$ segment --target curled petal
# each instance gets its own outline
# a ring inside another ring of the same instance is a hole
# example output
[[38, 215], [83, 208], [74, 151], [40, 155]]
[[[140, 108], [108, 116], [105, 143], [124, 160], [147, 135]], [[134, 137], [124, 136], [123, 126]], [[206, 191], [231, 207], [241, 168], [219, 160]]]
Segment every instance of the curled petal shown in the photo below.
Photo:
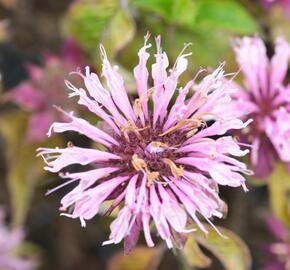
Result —
[[120, 159], [120, 157], [116, 155], [110, 153], [97, 150], [72, 146], [64, 149], [58, 148], [53, 149], [47, 148], [38, 148], [38, 155], [43, 157], [47, 165], [45, 169], [52, 172], [57, 172], [69, 165], [73, 164], [77, 164], [86, 165], [98, 161], [106, 161], [111, 159], [116, 160]]

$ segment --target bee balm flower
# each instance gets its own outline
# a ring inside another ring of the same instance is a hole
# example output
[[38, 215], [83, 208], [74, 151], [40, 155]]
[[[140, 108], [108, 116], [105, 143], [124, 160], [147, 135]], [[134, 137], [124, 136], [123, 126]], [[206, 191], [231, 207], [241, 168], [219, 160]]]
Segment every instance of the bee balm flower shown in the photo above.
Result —
[[46, 139], [46, 133], [51, 124], [56, 121], [62, 121], [62, 115], [53, 109], [52, 105], [61, 105], [67, 108], [72, 108], [72, 104], [67, 101], [67, 98], [63, 83], [62, 75], [66, 74], [73, 69], [81, 65], [84, 57], [78, 45], [72, 40], [68, 38], [63, 45], [62, 54], [59, 56], [49, 54], [45, 55], [43, 68], [32, 64], [27, 65], [29, 80], [21, 83], [9, 91], [5, 96], [6, 99], [20, 106], [20, 108], [28, 112], [29, 112], [28, 126], [26, 136], [28, 142], [36, 142], [38, 143]]
[[[160, 46], [160, 37], [156, 38], [157, 51], [155, 55], [155, 62], [152, 66], [153, 87], [148, 90], [149, 72], [145, 66], [150, 54], [146, 51], [150, 46], [147, 35], [144, 46], [139, 51], [139, 64], [133, 69], [139, 98], [133, 101], [127, 95], [123, 80], [115, 68], [109, 63], [104, 49], [101, 45], [101, 53], [103, 64], [102, 74], [106, 81], [107, 87], [103, 86], [98, 76], [86, 68], [85, 75], [81, 74], [87, 90], [75, 88], [71, 83], [65, 82], [71, 91], [70, 95], [79, 97], [78, 103], [85, 106], [104, 121], [106, 126], [105, 131], [72, 114], [67, 114], [70, 122], [52, 124], [48, 134], [55, 132], [75, 131], [85, 135], [94, 141], [104, 146], [107, 150], [87, 149], [71, 145], [63, 149], [40, 148], [39, 153], [46, 162], [46, 170], [53, 172], [60, 172], [67, 166], [72, 164], [91, 165], [91, 170], [74, 173], [62, 173], [63, 178], [69, 180], [61, 186], [78, 180], [78, 185], [61, 200], [61, 210], [65, 211], [64, 215], [73, 218], [79, 218], [83, 226], [99, 212], [101, 204], [105, 201], [112, 201], [108, 214], [117, 206], [121, 206], [118, 215], [111, 225], [111, 233], [108, 240], [104, 244], [118, 243], [125, 239], [125, 247], [127, 251], [136, 244], [140, 230], [143, 230], [148, 247], [154, 246], [150, 231], [150, 224], [154, 223], [158, 233], [170, 249], [174, 244], [174, 236], [193, 231], [187, 225], [194, 223], [203, 231], [208, 233], [200, 221], [201, 217], [211, 223], [210, 218], [215, 216], [221, 218], [225, 209], [225, 204], [218, 196], [218, 185], [237, 187], [242, 186], [246, 191], [245, 178], [239, 173], [249, 173], [245, 164], [236, 160], [234, 156], [245, 156], [249, 150], [241, 150], [238, 143], [230, 136], [225, 135], [228, 130], [245, 128], [251, 120], [244, 123], [236, 117], [237, 111], [231, 109], [231, 94], [233, 90], [224, 83], [222, 66], [207, 76], [197, 85], [192, 79], [183, 87], [178, 87], [178, 78], [187, 68], [187, 54], [180, 54], [172, 68], [167, 71], [169, 65], [167, 56]], [[207, 120], [212, 120], [213, 125], [207, 126]], [[216, 134], [219, 138], [213, 139]], [[188, 94], [193, 90], [193, 95]]]
[[275, 53], [269, 61], [266, 52], [266, 48], [262, 40], [258, 37], [246, 37], [238, 40], [235, 45], [235, 51], [238, 63], [244, 76], [245, 80], [244, 86], [236, 94], [239, 109], [248, 113], [250, 117], [254, 119], [255, 124], [250, 126], [244, 135], [245, 141], [253, 144], [253, 149], [251, 153], [251, 161], [256, 177], [266, 178], [271, 172], [277, 159], [285, 163], [290, 162], [290, 139], [290, 86], [284, 86], [283, 83], [287, 72], [290, 53], [290, 45], [281, 37], [276, 40]]

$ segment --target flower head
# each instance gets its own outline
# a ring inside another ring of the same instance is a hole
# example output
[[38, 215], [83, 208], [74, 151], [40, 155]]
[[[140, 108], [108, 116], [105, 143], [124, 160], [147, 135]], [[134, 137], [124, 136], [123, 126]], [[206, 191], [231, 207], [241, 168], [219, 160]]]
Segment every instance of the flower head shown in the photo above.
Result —
[[34, 261], [17, 256], [16, 251], [23, 239], [23, 232], [19, 229], [10, 230], [5, 226], [4, 221], [4, 212], [3, 208], [0, 208], [0, 269], [11, 270], [31, 270], [36, 268], [36, 264]]
[[148, 246], [154, 246], [150, 231], [150, 224], [154, 223], [160, 237], [165, 240], [169, 248], [173, 247], [177, 234], [190, 232], [195, 229], [187, 227], [191, 223], [195, 223], [203, 232], [208, 233], [200, 221], [201, 217], [213, 225], [210, 220], [214, 216], [221, 218], [226, 208], [225, 204], [218, 196], [218, 185], [237, 187], [241, 186], [246, 190], [245, 179], [240, 173], [249, 173], [244, 163], [239, 161], [234, 157], [247, 155], [248, 150], [241, 150], [239, 145], [233, 137], [225, 135], [228, 130], [245, 128], [251, 120], [244, 122], [236, 117], [237, 112], [231, 105], [231, 94], [234, 90], [225, 82], [222, 65], [197, 84], [192, 80], [182, 87], [178, 86], [179, 77], [186, 70], [188, 62], [186, 57], [191, 54], [180, 54], [172, 68], [168, 70], [169, 63], [166, 53], [161, 50], [160, 37], [155, 38], [157, 49], [152, 70], [153, 87], [149, 87], [149, 72], [145, 64], [150, 56], [147, 50], [151, 46], [146, 35], [144, 46], [138, 51], [139, 62], [134, 71], [138, 98], [133, 101], [128, 97], [123, 80], [116, 68], [111, 65], [107, 58], [104, 48], [100, 47], [103, 65], [102, 74], [107, 84], [106, 88], [101, 82], [100, 78], [87, 67], [83, 79], [87, 90], [75, 88], [70, 82], [65, 82], [71, 91], [70, 96], [77, 96], [79, 104], [83, 105], [104, 121], [106, 128], [103, 130], [71, 114], [66, 114], [70, 121], [65, 123], [54, 123], [49, 130], [49, 135], [53, 132], [75, 131], [85, 135], [94, 141], [104, 146], [107, 150], [87, 149], [72, 145], [63, 149], [40, 148], [39, 153], [44, 159], [47, 165], [45, 169], [52, 172], [59, 172], [69, 165], [74, 164], [89, 165], [92, 169], [74, 173], [67, 172], [60, 175], [69, 180], [61, 186], [77, 181], [78, 185], [61, 200], [63, 215], [73, 218], [79, 218], [83, 226], [99, 212], [101, 204], [105, 201], [112, 201], [108, 214], [118, 206], [122, 207], [112, 225], [109, 240], [103, 244], [118, 243], [125, 239], [125, 249], [128, 250], [135, 245], [138, 238], [139, 231], [143, 229]]
[[72, 102], [70, 105], [67, 100], [67, 96], [63, 82], [63, 77], [69, 72], [75, 69], [82, 64], [82, 59], [81, 50], [73, 40], [67, 39], [63, 46], [63, 51], [61, 56], [57, 56], [49, 54], [45, 55], [43, 68], [33, 64], [29, 64], [27, 68], [29, 80], [20, 84], [6, 94], [6, 99], [15, 103], [30, 113], [27, 135], [28, 142], [39, 142], [46, 138], [46, 134], [49, 127], [53, 122], [63, 120], [62, 114], [53, 109], [52, 105], [57, 105], [72, 109]]
[[275, 53], [271, 59], [269, 60], [266, 54], [266, 48], [262, 40], [258, 37], [245, 37], [236, 41], [235, 48], [236, 57], [239, 65], [244, 76], [244, 86], [239, 88], [240, 90], [235, 93], [240, 110], [248, 113], [250, 117], [254, 119], [255, 124], [246, 129], [242, 137], [247, 142], [251, 143], [253, 147], [251, 154], [251, 162], [256, 176], [261, 178], [266, 177], [270, 174], [274, 167], [275, 161], [280, 160], [286, 163], [290, 162], [290, 97], [290, 85], [284, 87], [283, 82], [287, 72], [290, 53], [290, 45], [281, 37], [276, 40]]

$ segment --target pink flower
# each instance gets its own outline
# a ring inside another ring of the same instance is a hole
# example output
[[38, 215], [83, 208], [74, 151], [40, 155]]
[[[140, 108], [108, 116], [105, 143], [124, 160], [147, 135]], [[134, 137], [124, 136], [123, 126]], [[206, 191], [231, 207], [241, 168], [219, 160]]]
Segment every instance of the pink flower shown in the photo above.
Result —
[[290, 45], [281, 37], [276, 40], [275, 53], [269, 61], [266, 52], [266, 48], [262, 40], [258, 37], [245, 37], [236, 41], [234, 50], [235, 50], [237, 61], [244, 76], [244, 84], [235, 95], [236, 95], [238, 106], [241, 111], [247, 112], [252, 119], [254, 119], [254, 124], [247, 128], [242, 136], [246, 142], [251, 143], [253, 147], [251, 154], [251, 161], [256, 177], [266, 178], [272, 171], [277, 160], [287, 163], [290, 162], [290, 142], [289, 138], [290, 134], [290, 85], [284, 87], [283, 82], [285, 78], [288, 67], [288, 62], [290, 54]]
[[263, 5], [265, 9], [267, 9], [271, 8], [271, 7], [276, 5], [277, 7], [277, 5], [281, 7], [284, 11], [286, 16], [290, 16], [290, 1], [288, 0], [261, 0]]
[[11, 270], [29, 270], [36, 269], [36, 263], [33, 261], [26, 258], [19, 257], [16, 253], [16, 249], [18, 248], [21, 243], [23, 239], [23, 232], [19, 229], [10, 230], [5, 226], [4, 221], [4, 213], [3, 208], [0, 208], [0, 269]]
[[74, 69], [82, 63], [82, 57], [80, 49], [74, 42], [75, 41], [69, 39], [64, 43], [62, 55], [60, 57], [48, 54], [45, 57], [44, 62], [44, 66], [42, 67], [31, 64], [27, 65], [27, 69], [29, 74], [29, 81], [26, 81], [20, 84], [13, 89], [6, 95], [6, 99], [15, 103], [25, 110], [30, 112], [27, 134], [28, 141], [33, 142], [37, 142], [46, 138], [46, 133], [50, 125], [55, 121], [64, 120], [61, 114], [54, 110], [52, 105], [71, 107], [73, 106], [67, 102], [67, 95], [63, 81], [63, 77], [69, 72]]
[[[143, 229], [148, 246], [154, 246], [150, 231], [150, 224], [154, 223], [159, 236], [172, 248], [176, 240], [177, 235], [194, 231], [187, 226], [194, 222], [204, 233], [208, 232], [200, 221], [201, 217], [213, 225], [209, 219], [216, 217], [222, 217], [226, 208], [225, 204], [218, 196], [218, 185], [237, 187], [241, 186], [246, 190], [245, 179], [240, 173], [249, 173], [245, 164], [234, 158], [246, 155], [249, 150], [241, 150], [239, 145], [233, 137], [226, 135], [228, 130], [245, 128], [251, 120], [244, 122], [236, 117], [238, 112], [231, 107], [231, 95], [234, 89], [230, 88], [228, 83], [224, 83], [222, 65], [197, 84], [192, 79], [183, 87], [178, 86], [179, 77], [187, 68], [188, 62], [186, 58], [189, 54], [180, 54], [172, 68], [168, 70], [169, 63], [166, 53], [160, 48], [160, 37], [156, 38], [157, 51], [155, 55], [155, 62], [152, 66], [152, 77], [153, 87], [148, 90], [149, 72], [146, 66], [149, 55], [147, 49], [151, 46], [146, 35], [144, 46], [138, 51], [139, 62], [134, 71], [138, 98], [133, 101], [128, 97], [123, 80], [117, 70], [108, 60], [104, 48], [100, 47], [103, 65], [102, 74], [106, 82], [106, 87], [101, 83], [100, 78], [87, 67], [83, 79], [87, 90], [77, 88], [69, 82], [65, 82], [71, 91], [70, 95], [79, 97], [78, 103], [86, 107], [104, 121], [103, 130], [72, 114], [66, 114], [70, 121], [65, 123], [55, 123], [50, 127], [49, 135], [53, 132], [77, 131], [103, 146], [102, 150], [81, 148], [71, 145], [63, 149], [40, 148], [39, 153], [44, 159], [47, 165], [45, 169], [52, 172], [58, 172], [72, 164], [90, 165], [91, 169], [75, 173], [66, 172], [60, 175], [65, 179], [69, 179], [60, 187], [76, 181], [78, 185], [61, 200], [62, 215], [80, 219], [82, 227], [99, 212], [101, 204], [105, 201], [113, 201], [107, 212], [108, 216], [117, 205], [121, 207], [118, 215], [111, 225], [111, 233], [108, 240], [104, 244], [119, 243], [124, 239], [126, 253], [135, 245], [139, 235], [139, 231]], [[212, 121], [211, 125], [207, 126], [207, 121]], [[219, 139], [213, 139], [217, 134]]]
[[271, 216], [267, 220], [267, 224], [269, 229], [272, 233], [276, 240], [275, 242], [268, 245], [266, 250], [269, 254], [267, 257], [268, 259], [264, 268], [266, 270], [286, 270], [290, 269], [290, 233], [288, 229], [279, 221], [275, 218]]

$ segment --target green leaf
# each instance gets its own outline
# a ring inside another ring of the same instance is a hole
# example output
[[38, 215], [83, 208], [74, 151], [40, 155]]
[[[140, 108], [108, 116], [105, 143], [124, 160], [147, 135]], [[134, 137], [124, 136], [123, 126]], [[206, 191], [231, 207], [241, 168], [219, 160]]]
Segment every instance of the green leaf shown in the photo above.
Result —
[[36, 175], [41, 174], [41, 166], [36, 166], [34, 161], [31, 167], [32, 159], [35, 160], [35, 150], [30, 145], [23, 142], [25, 134], [27, 119], [26, 114], [18, 112], [14, 112], [12, 113], [1, 116], [0, 129], [1, 134], [4, 138], [6, 147], [6, 158], [8, 170], [7, 177], [7, 184], [10, 195], [12, 207], [12, 216], [14, 225], [21, 225], [25, 218], [29, 205], [29, 201], [31, 196], [32, 186]]
[[271, 175], [268, 180], [268, 186], [269, 190], [270, 202], [272, 210], [277, 217], [288, 226], [290, 226], [290, 195], [289, 197], [290, 191], [290, 175], [286, 170], [285, 165], [279, 164]]
[[216, 256], [223, 265], [226, 270], [249, 270], [251, 266], [251, 259], [249, 251], [245, 243], [241, 239], [241, 238], [231, 231], [222, 227], [218, 227], [219, 231], [226, 237], [222, 238], [210, 225], [204, 224], [204, 225], [208, 231], [208, 236], [205, 236], [204, 233], [199, 230], [189, 236], [189, 243], [186, 243], [186, 248], [184, 251], [184, 256], [187, 260], [188, 264], [192, 266], [202, 267], [206, 267], [210, 264], [210, 260], [202, 253], [200, 249], [197, 249], [197, 243], [201, 245], [207, 249]]
[[164, 246], [161, 246], [153, 248], [144, 247], [138, 246], [133, 249], [129, 254], [125, 256], [123, 251], [116, 253], [109, 261], [108, 270], [156, 270], [166, 249]]
[[119, 9], [117, 13], [112, 17], [109, 23], [108, 28], [104, 31], [103, 36], [102, 42], [107, 51], [109, 52], [108, 57], [115, 55], [118, 51], [122, 49], [133, 39], [135, 32], [135, 24], [130, 14], [124, 9]]
[[220, 1], [212, 0], [197, 0], [197, 14], [196, 21], [197, 25], [202, 27], [204, 26], [212, 28], [217, 28], [229, 30], [234, 33], [239, 34], [250, 34], [254, 33], [258, 30], [255, 22], [247, 12], [245, 8], [242, 5], [235, 1], [227, 0], [218, 0]]
[[155, 13], [160, 16], [166, 19], [167, 18], [171, 17], [172, 9], [173, 3], [174, 5], [175, 0], [131, 0], [130, 3], [134, 6], [138, 8], [140, 8], [146, 11], [150, 11]]
[[67, 15], [64, 20], [63, 27], [65, 32], [69, 35], [73, 36], [88, 53], [94, 58], [98, 55], [98, 47], [100, 42], [104, 44], [109, 57], [113, 57], [118, 51], [122, 49], [133, 39], [135, 32], [135, 23], [127, 7], [121, 7], [118, 0], [101, 0], [97, 1], [89, 0], [81, 0], [71, 5]]
[[210, 266], [211, 262], [211, 261], [201, 250], [193, 235], [190, 235], [187, 240], [183, 250], [183, 255], [187, 263], [190, 267], [196, 267], [205, 268]]
[[189, 28], [193, 25], [195, 20], [196, 14], [195, 3], [191, 0], [136, 0], [132, 0], [131, 3], [134, 6], [142, 10], [152, 12], [158, 15], [163, 18], [166, 22], [175, 24], [176, 25], [185, 26]]
[[163, 18], [166, 22], [175, 24], [175, 25], [184, 27], [193, 31], [201, 31], [202, 27], [207, 33], [207, 29], [218, 29], [229, 30], [236, 34], [250, 34], [257, 31], [257, 26], [254, 21], [243, 6], [237, 2], [232, 0], [195, 0], [197, 1], [189, 0], [131, 0], [132, 5], [142, 10], [149, 12], [153, 12]]
[[191, 0], [174, 0], [173, 7], [172, 5], [171, 15], [169, 19], [169, 21], [181, 26], [185, 26], [191, 29], [193, 28], [195, 24], [196, 14], [197, 11], [196, 6], [197, 6], [195, 2]]
[[[231, 49], [229, 45], [229, 37], [223, 34], [218, 31], [212, 31], [196, 33], [189, 31], [184, 31], [183, 29], [179, 29], [162, 36], [162, 45], [164, 49], [168, 54], [170, 58], [173, 63], [183, 47], [185, 43], [191, 42], [193, 44], [185, 52], [192, 52], [192, 56], [189, 56], [188, 59], [190, 64], [186, 73], [182, 76], [181, 80], [184, 79], [184, 83], [188, 80], [192, 79], [192, 74], [198, 70], [202, 67], [217, 67], [222, 60], [229, 63]], [[230, 70], [228, 63], [226, 67]]]
[[21, 111], [17, 111], [0, 116], [0, 130], [1, 134], [4, 138], [6, 147], [6, 159], [8, 172], [6, 179], [11, 201], [12, 209], [12, 220], [13, 226], [21, 226], [25, 220], [26, 216], [35, 187], [45, 172], [43, 169], [43, 161], [39, 158], [36, 157], [36, 149], [40, 146], [35, 144], [30, 144], [25, 141], [26, 133], [27, 115]]
[[107, 26], [111, 17], [115, 14], [118, 6], [118, 0], [100, 0], [96, 1], [90, 0], [81, 0], [72, 4], [64, 20], [63, 25], [64, 30], [68, 35], [72, 35], [80, 44], [84, 49], [93, 54], [97, 51], [98, 43], [102, 36], [104, 30]]

